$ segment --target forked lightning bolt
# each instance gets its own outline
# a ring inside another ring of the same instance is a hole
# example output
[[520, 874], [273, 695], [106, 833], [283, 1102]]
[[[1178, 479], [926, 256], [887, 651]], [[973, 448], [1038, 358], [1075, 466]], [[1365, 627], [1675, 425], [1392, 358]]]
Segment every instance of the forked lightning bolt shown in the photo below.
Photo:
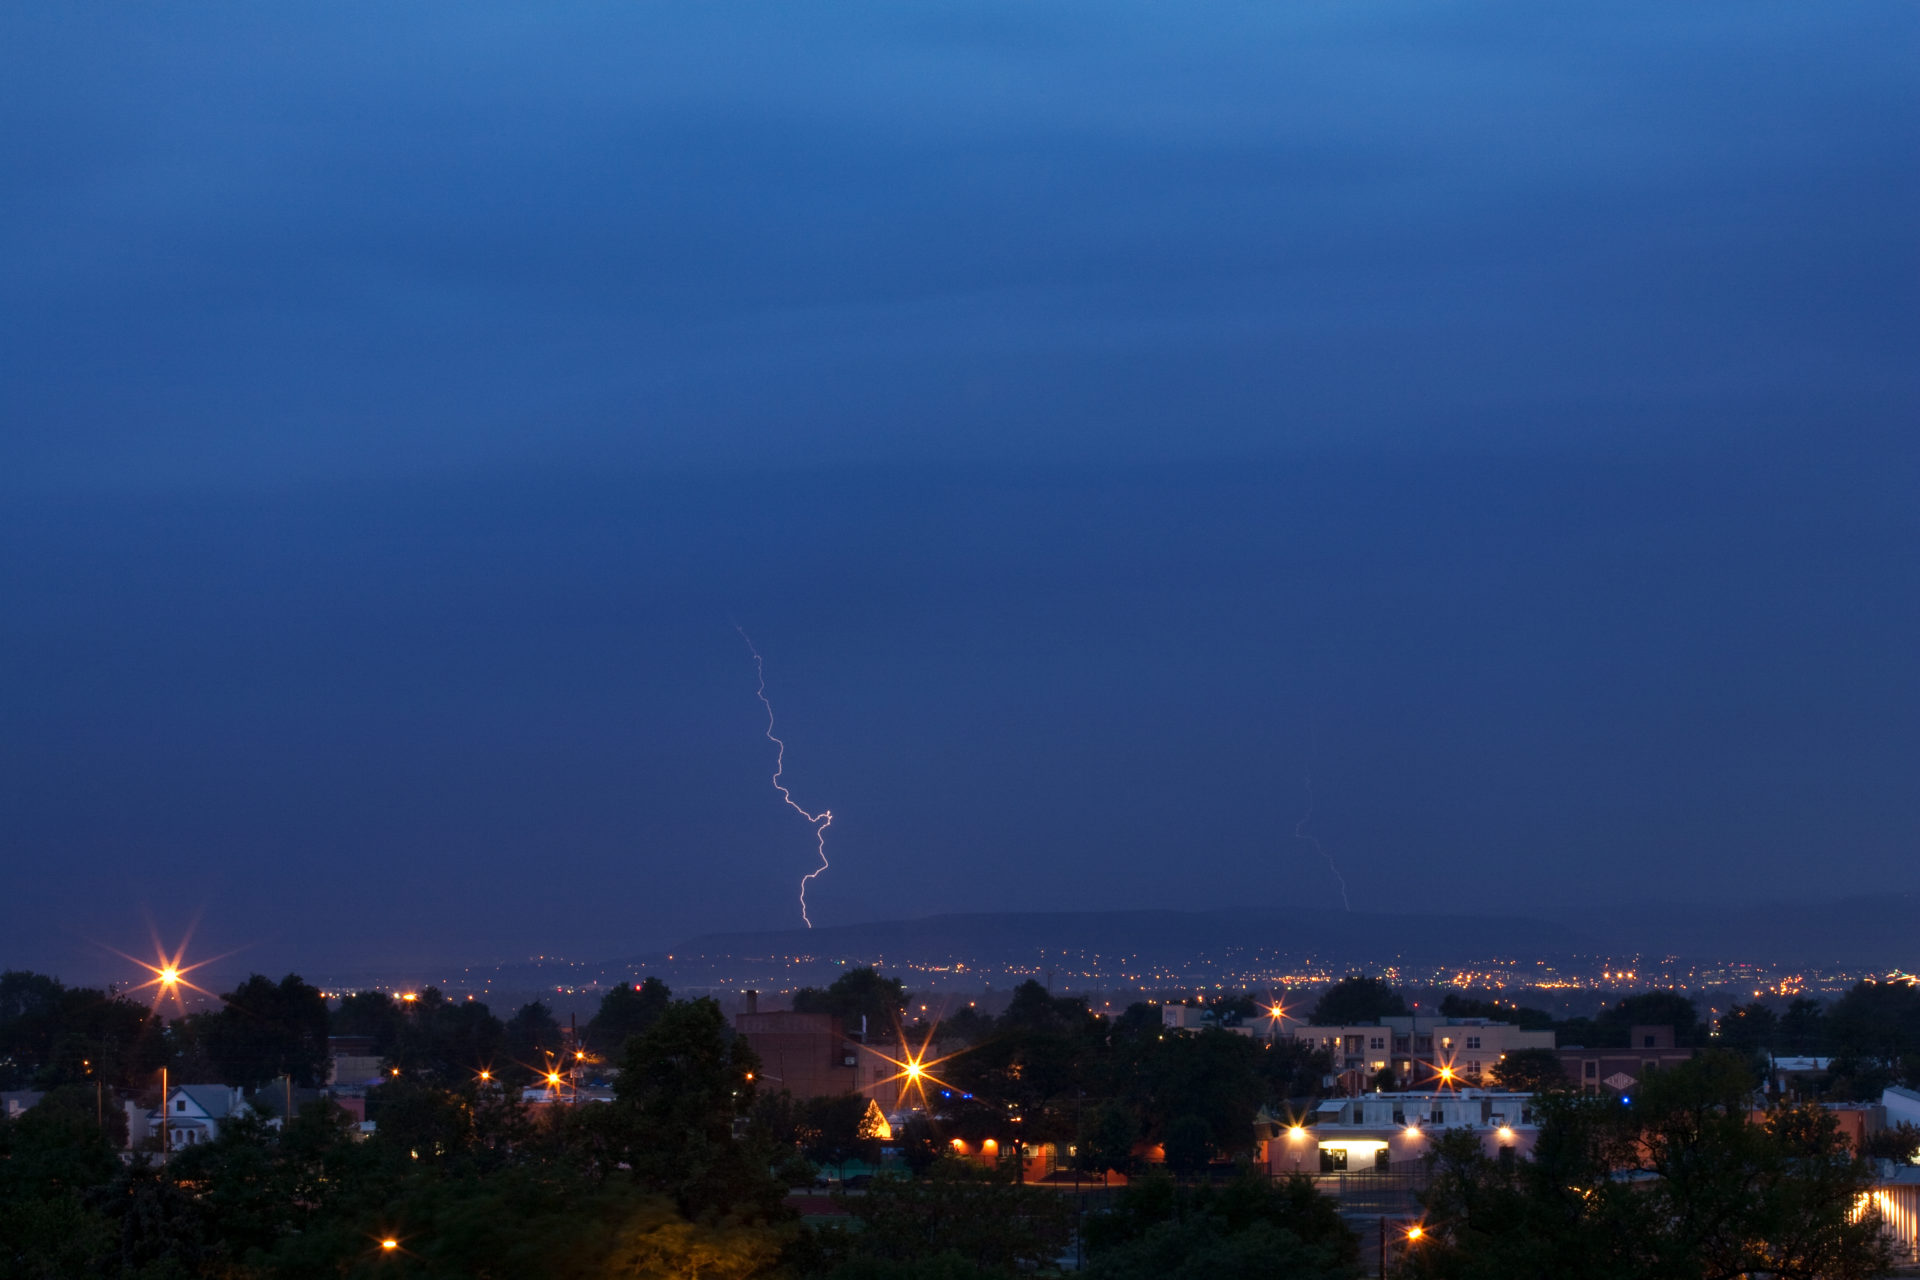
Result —
[[1296, 839], [1308, 842], [1321, 854], [1339, 885], [1344, 907], [1350, 913], [1352, 909], [1346, 881], [1331, 856], [1317, 837], [1306, 831], [1307, 824], [1312, 819], [1314, 808], [1314, 795], [1310, 773], [1306, 781], [1306, 787], [1308, 804], [1306, 812], [1296, 825], [1294, 835]]
[[743, 629], [736, 626], [747, 645], [755, 663], [758, 682], [757, 696], [767, 711], [766, 737], [777, 747], [776, 767], [771, 780], [784, 801], [814, 827], [820, 865], [800, 879], [799, 902], [803, 920], [809, 929], [813, 927], [807, 911], [806, 895], [808, 883], [830, 867], [824, 847], [825, 832], [832, 822], [832, 812], [826, 809], [815, 815], [801, 806], [792, 797], [788, 788], [781, 782], [784, 766], [784, 741], [774, 734], [774, 712], [766, 693], [763, 658]]

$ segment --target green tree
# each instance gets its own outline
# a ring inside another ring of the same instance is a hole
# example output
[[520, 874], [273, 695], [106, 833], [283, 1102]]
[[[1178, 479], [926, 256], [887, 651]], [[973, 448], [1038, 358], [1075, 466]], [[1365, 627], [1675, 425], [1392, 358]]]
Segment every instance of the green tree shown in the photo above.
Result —
[[1479, 1018], [1511, 1024], [1529, 1030], [1551, 1030], [1555, 1019], [1546, 1011], [1520, 1006], [1517, 1002], [1503, 1000], [1497, 997], [1485, 1000], [1456, 994], [1448, 994], [1441, 1002], [1440, 1011], [1444, 1016], [1459, 1018]]
[[1672, 991], [1651, 991], [1626, 997], [1603, 1010], [1595, 1020], [1602, 1045], [1628, 1047], [1631, 1028], [1635, 1026], [1672, 1026], [1676, 1044], [1682, 1046], [1697, 1045], [1706, 1043], [1705, 1028], [1699, 1019], [1697, 1008], [1688, 997]]
[[[510, 1089], [528, 1082], [545, 1061], [536, 1049], [525, 1059], [510, 1052], [508, 1030], [483, 1003], [474, 1000], [452, 1001], [430, 986], [407, 1004], [400, 1031], [386, 1057], [411, 1080], [433, 1082], [444, 1088], [461, 1089], [474, 1082], [483, 1070]], [[556, 1048], [560, 1045], [557, 1030], [545, 1037]], [[534, 1038], [523, 1035], [523, 1046]]]
[[1507, 1052], [1492, 1068], [1498, 1088], [1522, 1092], [1539, 1092], [1566, 1087], [1569, 1083], [1557, 1053], [1550, 1049], [1532, 1048]]
[[1888, 1246], [1875, 1215], [1853, 1216], [1870, 1179], [1866, 1167], [1852, 1158], [1830, 1115], [1816, 1107], [1777, 1109], [1757, 1123], [1749, 1119], [1753, 1079], [1739, 1055], [1714, 1052], [1644, 1080], [1630, 1104], [1564, 1094], [1544, 1100], [1542, 1130], [1530, 1161], [1491, 1160], [1468, 1134], [1447, 1134], [1436, 1140], [1426, 1239], [1407, 1251], [1402, 1273], [1417, 1277], [1497, 1278], [1550, 1275], [1576, 1280], [1646, 1280], [1683, 1276], [1732, 1277], [1762, 1273], [1793, 1280], [1866, 1277], [1886, 1267]]
[[1177, 1174], [1191, 1175], [1203, 1171], [1211, 1161], [1215, 1151], [1212, 1131], [1203, 1117], [1189, 1114], [1178, 1117], [1168, 1125], [1163, 1140], [1164, 1155], [1167, 1168]]
[[1083, 1231], [1089, 1255], [1087, 1274], [1100, 1280], [1261, 1280], [1278, 1275], [1294, 1280], [1351, 1280], [1359, 1275], [1358, 1239], [1341, 1219], [1338, 1205], [1301, 1177], [1276, 1183], [1257, 1171], [1250, 1171], [1223, 1187], [1179, 1187], [1164, 1177], [1139, 1179], [1118, 1195], [1111, 1212], [1088, 1219]]
[[1799, 997], [1792, 1001], [1779, 1020], [1776, 1052], [1793, 1056], [1817, 1056], [1827, 1054], [1831, 1048], [1824, 1005], [1818, 1000], [1807, 997]]
[[1832, 1005], [1827, 1016], [1829, 1036], [1840, 1051], [1893, 1063], [1906, 1056], [1920, 1052], [1920, 985], [1908, 980], [1881, 982], [1863, 979]]
[[816, 1163], [842, 1169], [850, 1161], [878, 1162], [878, 1140], [869, 1121], [869, 1100], [858, 1093], [809, 1099], [801, 1104], [804, 1153]]
[[543, 1003], [536, 1001], [523, 1006], [505, 1023], [502, 1050], [507, 1061], [527, 1071], [540, 1072], [564, 1050], [564, 1038], [560, 1027], [549, 1008]]
[[285, 1074], [296, 1084], [310, 1088], [324, 1082], [328, 1058], [328, 1012], [321, 992], [292, 973], [277, 983], [256, 973], [223, 997], [221, 1010], [199, 1021], [202, 1042], [223, 1083], [252, 1088]]
[[362, 991], [345, 995], [331, 1012], [329, 1021], [330, 1035], [364, 1037], [370, 1040], [373, 1054], [383, 1057], [392, 1057], [399, 1042], [406, 1019], [400, 1003], [384, 992]]
[[1720, 1047], [1751, 1052], [1772, 1049], [1778, 1030], [1778, 1019], [1772, 1010], [1758, 1001], [1753, 1003], [1732, 1005], [1716, 1022], [1716, 1041]]
[[104, 990], [67, 987], [54, 978], [26, 971], [0, 973], [0, 1088], [53, 1087], [63, 1084], [102, 1082], [108, 1086], [132, 1087], [144, 1083], [167, 1060], [161, 1025], [147, 1007]]
[[628, 1043], [615, 1087], [617, 1108], [589, 1108], [613, 1113], [608, 1123], [617, 1126], [624, 1161], [644, 1185], [668, 1192], [691, 1218], [709, 1209], [731, 1209], [744, 1200], [770, 1212], [769, 1196], [776, 1204], [779, 1190], [767, 1173], [773, 1152], [758, 1146], [750, 1155], [732, 1137], [735, 1118], [750, 1114], [755, 1095], [752, 1079], [760, 1064], [744, 1039], [730, 1039], [724, 1015], [715, 1001], [674, 1001], [649, 1030]]
[[625, 982], [615, 986], [603, 996], [598, 1010], [586, 1027], [585, 1038], [588, 1049], [597, 1056], [610, 1057], [617, 1055], [631, 1038], [648, 1030], [665, 1011], [671, 1001], [671, 991], [659, 978], [649, 976], [636, 988]]
[[1111, 1171], [1129, 1175], [1134, 1167], [1133, 1149], [1141, 1137], [1141, 1125], [1136, 1109], [1124, 1100], [1103, 1100], [1084, 1111], [1076, 1142], [1078, 1166], [1086, 1173], [1098, 1175]]
[[831, 1014], [840, 1018], [849, 1032], [859, 1033], [864, 1021], [868, 1035], [873, 1038], [888, 1033], [899, 1024], [908, 997], [900, 980], [882, 977], [872, 966], [849, 970], [823, 991], [809, 986], [795, 992], [792, 1005], [795, 1012]]
[[1351, 976], [1336, 983], [1321, 994], [1311, 1014], [1312, 1024], [1332, 1026], [1374, 1022], [1383, 1017], [1405, 1015], [1408, 1011], [1404, 999], [1381, 979], [1369, 976]]
[[858, 1225], [849, 1245], [857, 1257], [901, 1264], [948, 1256], [985, 1271], [1003, 1274], [1049, 1268], [1071, 1241], [1074, 1207], [1056, 1191], [1023, 1186], [1008, 1176], [949, 1158], [937, 1162], [923, 1178], [877, 1178], [865, 1195], [845, 1197], [841, 1203]]

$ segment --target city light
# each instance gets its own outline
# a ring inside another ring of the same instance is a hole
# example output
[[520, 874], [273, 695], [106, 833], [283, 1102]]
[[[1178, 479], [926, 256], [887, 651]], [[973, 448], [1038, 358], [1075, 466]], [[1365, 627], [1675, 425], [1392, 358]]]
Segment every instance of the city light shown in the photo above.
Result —
[[148, 971], [153, 977], [130, 988], [129, 992], [153, 988], [152, 1011], [157, 1012], [161, 1004], [169, 999], [184, 1009], [181, 989], [186, 988], [213, 999], [218, 998], [214, 993], [196, 985], [186, 977], [188, 973], [231, 954], [227, 953], [191, 964], [181, 963], [193, 932], [191, 928], [169, 955], [156, 934], [153, 939], [155, 960], [150, 962], [110, 947], [106, 949]]
[[398, 1249], [398, 1242], [396, 1239], [388, 1238], [380, 1241], [380, 1246], [383, 1251], [392, 1251]]

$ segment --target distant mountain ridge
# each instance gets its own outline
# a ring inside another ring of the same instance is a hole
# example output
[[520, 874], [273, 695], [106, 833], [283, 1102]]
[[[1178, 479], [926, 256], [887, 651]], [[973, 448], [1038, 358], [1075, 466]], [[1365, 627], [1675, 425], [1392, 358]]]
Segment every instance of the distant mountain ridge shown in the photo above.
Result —
[[1881, 893], [1740, 905], [1652, 902], [1589, 910], [1568, 921], [1609, 941], [1616, 949], [1720, 958], [1732, 962], [1821, 966], [1881, 966], [1920, 971], [1920, 891], [1890, 891]]
[[1219, 957], [1248, 951], [1318, 958], [1331, 963], [1396, 955], [1408, 961], [1448, 963], [1469, 955], [1560, 955], [1597, 949], [1594, 939], [1555, 923], [1512, 916], [1416, 915], [1247, 909], [1227, 911], [1135, 910], [1131, 911], [967, 913], [806, 929], [712, 933], [694, 937], [642, 959], [732, 956], [825, 956], [939, 963], [950, 961], [1008, 963], [1073, 953], [1139, 957], [1143, 963]]
[[1756, 964], [1920, 969], [1920, 892], [1904, 891], [1830, 899], [1737, 906], [1666, 902], [1587, 908], [1550, 918], [1517, 915], [1403, 914], [1273, 909], [962, 913], [814, 928], [721, 932], [699, 935], [636, 959], [744, 956], [807, 956], [923, 963], [1038, 963], [1063, 953], [1137, 957], [1144, 963], [1212, 958], [1253, 951], [1335, 964], [1396, 959], [1409, 963], [1446, 964], [1498, 957], [1525, 960], [1577, 956], [1662, 956]]

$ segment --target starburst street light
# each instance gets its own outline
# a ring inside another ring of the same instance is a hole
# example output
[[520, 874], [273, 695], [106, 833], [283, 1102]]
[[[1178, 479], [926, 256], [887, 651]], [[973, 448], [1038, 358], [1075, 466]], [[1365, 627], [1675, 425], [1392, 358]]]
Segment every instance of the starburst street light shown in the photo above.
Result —
[[895, 1110], [904, 1105], [910, 1093], [918, 1095], [922, 1107], [926, 1106], [925, 1086], [929, 1083], [951, 1090], [954, 1086], [934, 1075], [932, 1069], [958, 1055], [929, 1059], [928, 1055], [936, 1028], [930, 1028], [918, 1051], [904, 1051], [904, 1057], [896, 1058], [878, 1049], [863, 1045], [866, 1050], [897, 1068], [896, 1072], [876, 1083], [899, 1083]]
[[192, 990], [212, 999], [219, 999], [216, 995], [188, 979], [187, 974], [223, 958], [231, 952], [189, 964], [182, 963], [193, 932], [191, 927], [178, 945], [169, 953], [156, 934], [154, 938], [155, 961], [151, 962], [110, 947], [106, 949], [140, 967], [152, 975], [149, 979], [129, 988], [129, 992], [153, 988], [152, 1012], [157, 1012], [161, 1004], [170, 999], [184, 1009], [181, 988]]

